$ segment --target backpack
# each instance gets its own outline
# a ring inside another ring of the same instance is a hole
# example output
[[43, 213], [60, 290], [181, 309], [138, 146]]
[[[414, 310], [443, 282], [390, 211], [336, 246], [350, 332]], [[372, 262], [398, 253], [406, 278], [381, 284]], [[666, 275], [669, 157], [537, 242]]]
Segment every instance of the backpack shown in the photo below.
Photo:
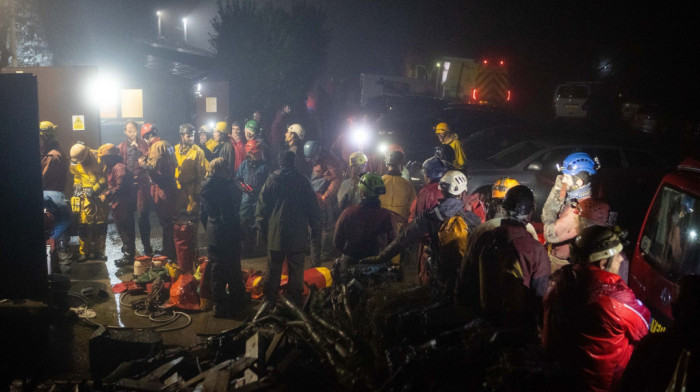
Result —
[[438, 270], [439, 280], [448, 284], [448, 288], [456, 280], [457, 272], [466, 251], [468, 236], [468, 226], [463, 216], [457, 214], [442, 223], [437, 233], [438, 243]]

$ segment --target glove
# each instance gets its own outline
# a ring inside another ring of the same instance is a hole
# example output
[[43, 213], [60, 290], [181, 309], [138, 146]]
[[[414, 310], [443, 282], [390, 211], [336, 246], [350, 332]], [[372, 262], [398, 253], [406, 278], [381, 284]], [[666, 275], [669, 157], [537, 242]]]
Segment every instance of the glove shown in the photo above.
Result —
[[84, 195], [89, 198], [93, 197], [94, 193], [93, 189], [88, 187], [84, 187], [82, 192], [83, 192]]

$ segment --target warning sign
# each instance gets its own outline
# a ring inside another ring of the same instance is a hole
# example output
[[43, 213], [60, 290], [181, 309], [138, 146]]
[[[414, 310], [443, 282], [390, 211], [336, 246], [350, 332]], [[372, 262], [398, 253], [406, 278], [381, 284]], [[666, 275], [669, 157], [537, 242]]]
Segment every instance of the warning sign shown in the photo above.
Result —
[[84, 115], [73, 115], [72, 117], [73, 131], [84, 131], [85, 129], [85, 124]]

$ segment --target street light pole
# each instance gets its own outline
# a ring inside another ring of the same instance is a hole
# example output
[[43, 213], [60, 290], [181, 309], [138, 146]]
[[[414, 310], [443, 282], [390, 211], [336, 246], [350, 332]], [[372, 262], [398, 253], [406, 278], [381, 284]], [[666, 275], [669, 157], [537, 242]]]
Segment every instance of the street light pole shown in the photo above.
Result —
[[186, 43], [188, 41], [187, 36], [187, 18], [183, 18], [182, 21], [183, 21], [184, 33], [184, 39]]
[[438, 61], [438, 63], [436, 63], [436, 71], [437, 69], [436, 76], [436, 98], [439, 98], [439, 87], [440, 73], [440, 69], [441, 65]]
[[157, 16], [157, 22], [158, 34], [158, 38], [161, 38], [162, 36], [161, 23], [161, 18], [162, 14], [160, 10], [156, 12]]

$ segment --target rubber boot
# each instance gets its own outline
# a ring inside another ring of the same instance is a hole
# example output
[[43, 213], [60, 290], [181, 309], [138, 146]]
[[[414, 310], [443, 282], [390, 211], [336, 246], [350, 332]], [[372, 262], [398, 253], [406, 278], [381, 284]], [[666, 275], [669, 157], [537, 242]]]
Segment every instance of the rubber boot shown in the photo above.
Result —
[[95, 255], [95, 259], [106, 261], [107, 257], [105, 254], [106, 241], [107, 227], [107, 223], [100, 223], [93, 226], [95, 227], [94, 231], [95, 233], [94, 237], [95, 241], [94, 249]]
[[79, 256], [77, 260], [79, 262], [83, 262], [88, 260], [88, 256], [90, 252], [92, 238], [91, 237], [91, 230], [89, 225], [85, 224], [79, 224]]

